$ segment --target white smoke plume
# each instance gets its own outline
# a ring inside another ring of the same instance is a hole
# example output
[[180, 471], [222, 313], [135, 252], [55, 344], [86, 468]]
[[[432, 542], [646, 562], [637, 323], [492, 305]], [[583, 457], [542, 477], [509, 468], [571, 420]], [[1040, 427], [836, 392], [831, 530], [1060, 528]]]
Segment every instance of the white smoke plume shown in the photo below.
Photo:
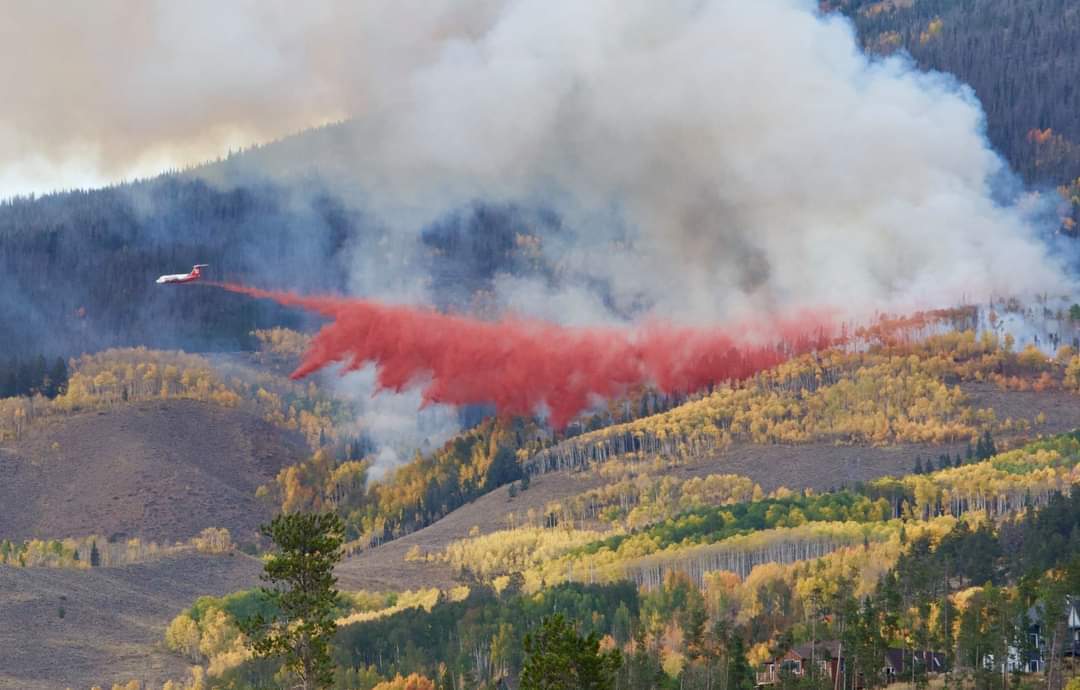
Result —
[[457, 412], [453, 407], [436, 404], [420, 409], [422, 401], [419, 388], [398, 393], [391, 391], [376, 391], [374, 366], [369, 366], [341, 377], [336, 371], [328, 374], [328, 380], [336, 394], [351, 400], [357, 409], [357, 428], [377, 449], [370, 472], [372, 478], [379, 479], [390, 469], [411, 459], [416, 451], [426, 454], [440, 447], [460, 429]]
[[963, 297], [1060, 289], [1064, 281], [1019, 209], [995, 201], [990, 190], [1004, 167], [984, 137], [984, 115], [972, 92], [945, 75], [920, 73], [904, 58], [872, 59], [860, 52], [850, 23], [837, 15], [820, 15], [813, 0], [550, 1], [544, 0], [368, 3], [136, 3], [116, 1], [90, 4], [6, 3], [0, 38], [11, 56], [0, 69], [0, 84], [9, 105], [0, 116], [0, 139], [9, 174], [33, 160], [70, 161], [72, 151], [90, 151], [105, 171], [245, 137], [271, 137], [313, 122], [350, 117], [348, 144], [335, 152], [344, 178], [373, 213], [398, 233], [412, 233], [448, 211], [477, 200], [531, 204], [558, 211], [577, 240], [557, 256], [565, 274], [605, 281], [619, 314], [642, 304], [658, 315], [687, 320], [722, 320], [743, 311], [827, 304], [856, 311], [950, 304]]
[[416, 224], [472, 199], [527, 201], [559, 209], [580, 241], [560, 257], [569, 272], [603, 279], [612, 286], [617, 303], [644, 302], [658, 315], [696, 321], [725, 319], [739, 312], [830, 305], [857, 312], [952, 304], [964, 297], [1058, 289], [1062, 278], [1018, 209], [995, 202], [990, 189], [1004, 167], [983, 136], [983, 112], [970, 90], [943, 75], [920, 73], [902, 59], [874, 60], [860, 53], [850, 23], [836, 16], [820, 16], [810, 2], [789, 0], [662, 3], [640, 2], [553, 3], [522, 1], [505, 5], [483, 35], [448, 41], [436, 59], [410, 73], [395, 99], [356, 127], [357, 151], [366, 162], [359, 182], [384, 216]]

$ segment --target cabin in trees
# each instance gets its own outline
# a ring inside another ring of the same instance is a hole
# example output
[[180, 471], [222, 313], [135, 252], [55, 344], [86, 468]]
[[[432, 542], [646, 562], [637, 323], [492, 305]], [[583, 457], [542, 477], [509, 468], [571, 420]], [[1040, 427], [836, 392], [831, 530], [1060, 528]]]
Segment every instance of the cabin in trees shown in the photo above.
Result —
[[810, 674], [812, 668], [816, 667], [818, 676], [827, 676], [835, 682], [838, 674], [845, 674], [844, 660], [841, 655], [840, 642], [835, 640], [817, 642], [814, 646], [808, 643], [794, 647], [781, 656], [766, 663], [761, 671], [757, 673], [757, 686], [764, 686], [778, 684], [786, 677], [801, 678]]
[[946, 669], [946, 659], [944, 654], [925, 650], [917, 651], [906, 649], [891, 648], [886, 650], [885, 657], [885, 664], [882, 670], [882, 676], [886, 684], [901, 681], [910, 676], [912, 672], [932, 674], [943, 673]]
[[[842, 654], [841, 643], [837, 640], [820, 641], [816, 645], [804, 644], [793, 648], [781, 656], [765, 664], [762, 671], [757, 673], [757, 686], [779, 685], [785, 677], [797, 679], [809, 674], [811, 668], [816, 667], [818, 676], [830, 679], [834, 687], [859, 690], [865, 686], [861, 675], [852, 680], [848, 675], [846, 660]], [[945, 655], [937, 652], [896, 649], [886, 649], [880, 676], [887, 684], [902, 680], [914, 670], [919, 671], [921, 666], [928, 673], [942, 673], [945, 669]]]

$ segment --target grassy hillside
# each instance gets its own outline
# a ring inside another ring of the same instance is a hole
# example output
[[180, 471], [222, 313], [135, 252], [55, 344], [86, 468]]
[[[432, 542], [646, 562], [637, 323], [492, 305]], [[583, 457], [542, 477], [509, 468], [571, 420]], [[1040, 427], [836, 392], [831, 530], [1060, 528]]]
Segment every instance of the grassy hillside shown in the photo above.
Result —
[[11, 539], [66, 537], [92, 534], [157, 541], [185, 540], [207, 527], [227, 527], [237, 540], [250, 541], [256, 526], [270, 515], [268, 507], [255, 499], [256, 489], [273, 478], [282, 467], [301, 461], [309, 452], [300, 435], [286, 432], [252, 414], [196, 401], [166, 400], [125, 405], [115, 409], [71, 415], [33, 429], [18, 441], [0, 446], [0, 504], [5, 505], [2, 536]]
[[138, 348], [106, 351], [70, 360], [70, 379], [55, 398], [36, 395], [0, 399], [0, 465], [6, 478], [0, 486], [0, 496], [11, 509], [0, 526], [0, 539], [84, 537], [91, 534], [148, 540], [185, 540], [207, 527], [225, 527], [240, 541], [250, 541], [255, 527], [270, 514], [270, 503], [256, 499], [257, 488], [271, 482], [284, 469], [301, 463], [316, 449], [325, 448], [328, 453], [345, 452], [352, 439], [340, 431], [352, 419], [347, 405], [323, 392], [313, 383], [298, 384], [254, 360], [211, 360], [195, 355]]
[[50, 690], [67, 687], [84, 689], [96, 684], [106, 688], [138, 678], [145, 688], [159, 688], [168, 678], [183, 679], [187, 674], [189, 663], [163, 649], [160, 630], [196, 597], [206, 594], [222, 595], [252, 585], [261, 567], [257, 560], [244, 556], [210, 556], [188, 552], [150, 562], [122, 567], [86, 570], [0, 567], [0, 688], [27, 690]]

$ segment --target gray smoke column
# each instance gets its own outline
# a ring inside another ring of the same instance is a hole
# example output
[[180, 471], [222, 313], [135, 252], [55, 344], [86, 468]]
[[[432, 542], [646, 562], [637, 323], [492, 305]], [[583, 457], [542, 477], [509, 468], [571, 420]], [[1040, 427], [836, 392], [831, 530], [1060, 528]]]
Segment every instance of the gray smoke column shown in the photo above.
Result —
[[[944, 75], [920, 73], [904, 58], [872, 59], [860, 52], [850, 23], [837, 15], [821, 15], [812, 0], [646, 0], [315, 3], [152, 3], [7, 4], [0, 37], [11, 56], [0, 69], [7, 106], [0, 116], [0, 149], [14, 162], [0, 176], [31, 160], [71, 161], [86, 149], [102, 170], [119, 170], [145, 158], [200, 151], [235, 137], [271, 137], [312, 122], [352, 117], [345, 143], [319, 162], [339, 175], [363, 207], [401, 238], [469, 202], [512, 203], [555, 211], [569, 230], [559, 244], [542, 246], [559, 266], [561, 280], [538, 293], [532, 281], [501, 280], [504, 303], [531, 313], [554, 303], [576, 323], [616, 314], [652, 314], [697, 323], [811, 306], [839, 307], [856, 316], [874, 311], [949, 305], [963, 298], [1064, 289], [1064, 280], [1017, 203], [996, 201], [991, 189], [1007, 172], [984, 136], [984, 114], [970, 90]], [[605, 285], [605, 302], [584, 298], [583, 285]], [[368, 263], [356, 285], [379, 284]]]
[[356, 431], [365, 435], [377, 447], [370, 473], [372, 478], [379, 479], [390, 469], [412, 459], [412, 454], [418, 451], [426, 454], [440, 447], [460, 429], [456, 408], [444, 405], [423, 406], [419, 387], [399, 393], [391, 391], [376, 391], [374, 366], [341, 376], [339, 372], [330, 372], [327, 378], [336, 394], [352, 400], [358, 412]]
[[835, 15], [821, 16], [812, 3], [793, 0], [555, 3], [524, 0], [504, 5], [483, 34], [447, 40], [433, 60], [409, 73], [396, 98], [364, 119], [355, 136], [368, 173], [359, 181], [384, 217], [413, 227], [471, 199], [529, 202], [557, 209], [577, 235], [576, 245], [559, 255], [567, 274], [602, 280], [610, 286], [617, 306], [642, 304], [667, 317], [698, 322], [805, 306], [840, 306], [856, 317], [875, 310], [952, 305], [962, 298], [1060, 289], [1063, 280], [1019, 208], [995, 201], [991, 186], [1006, 171], [984, 136], [984, 115], [972, 92], [945, 75], [920, 73], [902, 58], [870, 59], [859, 50], [850, 23]]

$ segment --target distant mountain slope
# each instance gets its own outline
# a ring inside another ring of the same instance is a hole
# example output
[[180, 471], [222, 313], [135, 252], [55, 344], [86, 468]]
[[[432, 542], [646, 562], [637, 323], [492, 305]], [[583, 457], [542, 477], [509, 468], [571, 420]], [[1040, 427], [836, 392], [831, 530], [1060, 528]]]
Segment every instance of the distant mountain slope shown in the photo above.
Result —
[[254, 328], [298, 321], [278, 308], [195, 286], [156, 286], [153, 280], [160, 274], [187, 270], [195, 263], [210, 263], [209, 278], [251, 279], [262, 284], [318, 289], [340, 289], [344, 272], [333, 259], [354, 229], [349, 215], [329, 198], [268, 183], [221, 189], [197, 179], [167, 176], [156, 180], [92, 191], [80, 191], [0, 204], [0, 352], [74, 354], [115, 345], [138, 344], [195, 349], [238, 349], [250, 345], [248, 332]]
[[269, 518], [269, 510], [254, 497], [258, 486], [272, 479], [281, 467], [301, 461], [309, 451], [300, 435], [287, 433], [249, 413], [194, 401], [172, 400], [119, 406], [112, 410], [56, 419], [35, 428], [18, 442], [0, 446], [0, 506], [0, 539], [57, 538], [95, 534], [161, 541], [187, 540], [206, 527], [228, 527], [236, 541], [250, 541], [259, 523]]
[[1075, 81], [1080, 68], [1080, 5], [1070, 0], [830, 0], [822, 5], [841, 9], [853, 18], [866, 48], [883, 53], [906, 49], [922, 67], [951, 73], [972, 86], [987, 113], [989, 139], [1026, 181], [1057, 184], [1080, 177], [1080, 90]]
[[210, 265], [204, 277], [307, 292], [355, 292], [361, 285], [392, 292], [394, 285], [411, 294], [426, 290], [440, 307], [471, 308], [474, 296], [490, 289], [496, 273], [552, 275], [519, 236], [528, 231], [558, 232], [558, 219], [511, 205], [468, 205], [407, 237], [394, 236], [365, 213], [363, 191], [352, 181], [363, 160], [350, 135], [351, 122], [312, 129], [193, 169], [94, 190], [79, 190], [0, 201], [0, 353], [5, 356], [70, 355], [116, 346], [142, 345], [200, 351], [252, 349], [251, 330], [277, 325], [310, 326], [311, 320], [295, 311], [198, 286], [155, 286], [154, 281], [160, 274], [186, 272], [196, 262]]

